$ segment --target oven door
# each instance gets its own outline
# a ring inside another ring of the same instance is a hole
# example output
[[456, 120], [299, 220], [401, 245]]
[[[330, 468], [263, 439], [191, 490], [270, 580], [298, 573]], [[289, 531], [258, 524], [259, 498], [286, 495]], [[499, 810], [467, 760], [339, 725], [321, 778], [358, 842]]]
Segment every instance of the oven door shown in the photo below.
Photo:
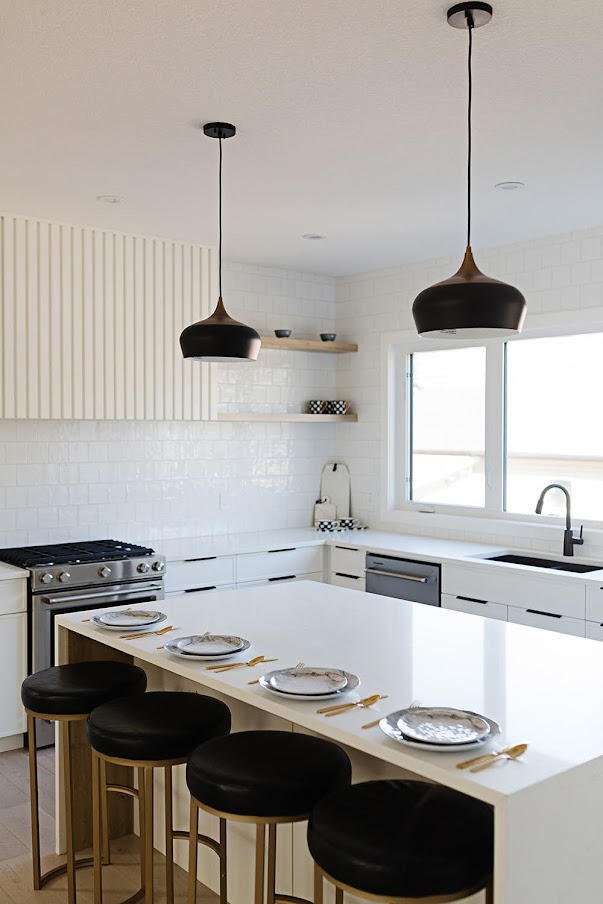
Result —
[[[55, 665], [55, 616], [74, 612], [83, 612], [113, 605], [119, 606], [135, 603], [141, 604], [164, 600], [163, 580], [158, 580], [121, 584], [116, 584], [110, 587], [104, 586], [102, 590], [84, 589], [36, 594], [32, 595], [31, 638], [29, 670], [31, 674]], [[54, 743], [54, 724], [39, 719], [37, 733], [37, 747], [44, 747]]]

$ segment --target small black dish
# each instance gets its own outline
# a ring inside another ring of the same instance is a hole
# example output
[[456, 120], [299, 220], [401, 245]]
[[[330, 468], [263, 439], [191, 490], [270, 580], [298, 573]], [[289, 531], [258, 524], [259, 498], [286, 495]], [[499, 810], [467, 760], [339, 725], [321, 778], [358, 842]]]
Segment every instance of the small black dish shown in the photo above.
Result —
[[336, 333], [322, 333], [321, 332], [320, 337], [323, 342], [331, 342], [335, 341], [336, 337]]
[[291, 334], [291, 330], [287, 329], [278, 329], [274, 331], [277, 338], [288, 338]]

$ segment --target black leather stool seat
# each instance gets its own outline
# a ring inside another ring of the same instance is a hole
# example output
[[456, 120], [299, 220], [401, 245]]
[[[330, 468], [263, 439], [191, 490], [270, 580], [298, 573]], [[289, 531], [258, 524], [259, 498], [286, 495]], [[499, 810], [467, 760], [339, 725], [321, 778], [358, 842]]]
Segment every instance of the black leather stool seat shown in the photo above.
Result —
[[197, 745], [211, 738], [229, 734], [231, 722], [230, 710], [225, 704], [214, 698], [193, 693], [160, 691], [146, 693], [143, 697], [117, 699], [96, 708], [89, 717], [87, 727], [90, 743], [96, 751], [110, 757], [137, 760], [166, 760], [187, 758]]
[[309, 849], [316, 863], [332, 878], [361, 891], [381, 896], [417, 898], [458, 893], [487, 881], [493, 870], [493, 813], [489, 806], [445, 787], [416, 781], [372, 781], [358, 784], [329, 796], [317, 804], [310, 818], [308, 829]]
[[187, 784], [192, 796], [199, 802], [223, 813], [264, 817], [302, 816], [309, 813], [316, 802], [332, 791], [349, 786], [351, 779], [351, 765], [347, 754], [334, 743], [307, 735], [288, 732], [261, 730], [236, 733], [204, 744], [192, 753], [187, 766]]
[[146, 689], [147, 679], [144, 670], [131, 664], [112, 661], [92, 661], [56, 666], [40, 671], [26, 678], [21, 687], [21, 700], [26, 709], [45, 715], [72, 715], [89, 713], [96, 707], [114, 698], [132, 695], [143, 695]]

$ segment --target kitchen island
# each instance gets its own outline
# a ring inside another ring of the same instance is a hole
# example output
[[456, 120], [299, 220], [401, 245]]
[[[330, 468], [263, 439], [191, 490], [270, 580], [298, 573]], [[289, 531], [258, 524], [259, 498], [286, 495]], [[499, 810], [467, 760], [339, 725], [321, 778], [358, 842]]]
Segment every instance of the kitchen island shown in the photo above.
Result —
[[[369, 710], [357, 709], [329, 719], [316, 713], [317, 704], [278, 697], [249, 682], [261, 674], [261, 667], [242, 668], [216, 675], [200, 663], [175, 658], [160, 648], [157, 636], [129, 641], [117, 633], [101, 631], [75, 613], [56, 618], [59, 662], [96, 658], [117, 658], [135, 662], [147, 670], [150, 689], [192, 689], [221, 698], [233, 711], [233, 731], [255, 728], [313, 732], [342, 744], [352, 757], [355, 781], [376, 777], [417, 777], [441, 783], [492, 805], [495, 816], [495, 903], [502, 904], [592, 904], [603, 899], [600, 848], [603, 831], [603, 709], [599, 700], [603, 679], [603, 649], [600, 643], [422, 605], [301, 580], [287, 585], [208, 594], [191, 593], [163, 601], [161, 607], [177, 630], [167, 637], [209, 631], [244, 635], [253, 643], [241, 660], [264, 654], [285, 667], [298, 663], [343, 668], [358, 675], [362, 686], [348, 697], [352, 700], [378, 693], [388, 696]], [[472, 709], [501, 723], [500, 745], [529, 742], [525, 757], [473, 775], [454, 766], [469, 755], [427, 753], [390, 741], [377, 727], [365, 730], [361, 726], [385, 713], [407, 706], [413, 701]], [[304, 824], [279, 831], [278, 879], [281, 892], [311, 897], [310, 861], [305, 846]], [[230, 832], [230, 904], [246, 904], [253, 871], [252, 833], [234, 824]], [[181, 766], [175, 784], [175, 826], [187, 826], [188, 802]], [[200, 878], [216, 889], [217, 869], [209, 852], [200, 857]], [[87, 752], [80, 744], [74, 751], [82, 777], [87, 767]], [[85, 813], [80, 814], [79, 845], [88, 842]], [[186, 843], [179, 843], [175, 859], [186, 866]], [[161, 812], [157, 813], [156, 847], [162, 847]], [[208, 815], [203, 829], [213, 829]], [[88, 802], [81, 796], [82, 811]]]

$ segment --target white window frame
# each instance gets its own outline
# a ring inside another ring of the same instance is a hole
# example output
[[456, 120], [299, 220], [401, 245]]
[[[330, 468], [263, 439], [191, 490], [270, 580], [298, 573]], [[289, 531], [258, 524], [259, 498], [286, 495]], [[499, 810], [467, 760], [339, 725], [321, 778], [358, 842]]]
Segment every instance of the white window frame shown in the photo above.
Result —
[[[385, 438], [383, 443], [380, 496], [380, 519], [383, 524], [445, 536], [450, 531], [462, 531], [473, 540], [494, 542], [494, 535], [512, 537], [516, 545], [534, 540], [557, 542], [559, 528], [563, 523], [562, 517], [502, 512], [504, 471], [504, 342], [597, 332], [603, 332], [603, 308], [572, 312], [571, 321], [567, 313], [547, 315], [532, 315], [521, 336], [499, 340], [467, 341], [421, 339], [413, 330], [381, 334], [382, 434]], [[409, 391], [408, 360], [413, 352], [478, 346], [486, 346], [486, 397], [485, 504], [483, 508], [415, 502], [409, 499], [406, 478], [409, 472], [410, 440], [406, 399]], [[603, 521], [582, 520], [577, 512], [573, 523], [584, 523], [586, 530], [599, 545], [603, 540]]]

